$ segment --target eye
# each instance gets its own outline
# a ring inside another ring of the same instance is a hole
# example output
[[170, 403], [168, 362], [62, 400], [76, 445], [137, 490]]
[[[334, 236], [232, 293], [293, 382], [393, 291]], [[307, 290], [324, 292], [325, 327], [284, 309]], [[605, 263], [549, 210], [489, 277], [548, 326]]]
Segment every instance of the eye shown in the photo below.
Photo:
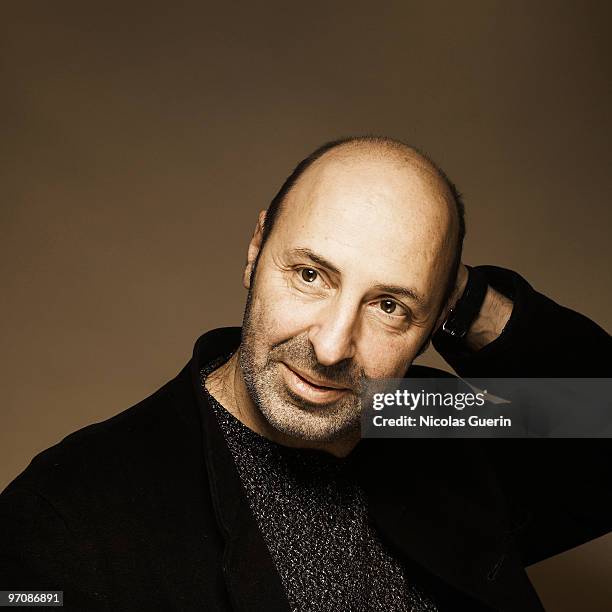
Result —
[[391, 298], [381, 298], [374, 305], [379, 314], [380, 314], [389, 320], [392, 324], [403, 324], [409, 322], [412, 318], [411, 311], [402, 304]]
[[395, 312], [397, 308], [397, 303], [392, 300], [388, 299], [385, 299], [381, 300], [380, 305], [381, 309], [387, 314], [391, 314]]
[[302, 268], [301, 271], [301, 276], [304, 281], [308, 283], [311, 283], [315, 281], [318, 276], [318, 272], [315, 270], [311, 268]]

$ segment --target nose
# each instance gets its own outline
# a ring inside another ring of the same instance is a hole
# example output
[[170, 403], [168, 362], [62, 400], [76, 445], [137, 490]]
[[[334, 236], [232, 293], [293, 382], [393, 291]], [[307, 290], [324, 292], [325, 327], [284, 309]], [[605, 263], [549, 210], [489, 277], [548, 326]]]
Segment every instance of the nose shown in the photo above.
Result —
[[315, 351], [318, 362], [323, 365], [332, 365], [346, 359], [354, 357], [356, 352], [355, 338], [358, 321], [359, 307], [338, 299], [327, 303], [320, 313], [316, 323], [311, 326], [309, 332], [309, 339]]

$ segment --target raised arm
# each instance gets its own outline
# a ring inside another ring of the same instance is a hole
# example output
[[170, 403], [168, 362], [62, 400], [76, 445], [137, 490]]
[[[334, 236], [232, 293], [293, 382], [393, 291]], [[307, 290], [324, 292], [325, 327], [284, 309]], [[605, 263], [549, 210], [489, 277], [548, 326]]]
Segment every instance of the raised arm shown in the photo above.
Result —
[[612, 339], [606, 331], [585, 316], [558, 304], [537, 291], [517, 272], [494, 266], [479, 266], [486, 276], [489, 287], [480, 312], [463, 340], [456, 340], [439, 329], [433, 337], [433, 344], [436, 349], [461, 377], [612, 377]]
[[[433, 338], [433, 345], [460, 376], [478, 378], [525, 377], [570, 378], [612, 377], [612, 339], [607, 332], [583, 315], [562, 306], [535, 290], [524, 278], [515, 272], [494, 266], [480, 266], [490, 286], [481, 311], [463, 340], [459, 341], [439, 330]], [[516, 547], [525, 566], [581, 544], [612, 530], [612, 452], [610, 439], [488, 439], [479, 441], [506, 495], [514, 517]]]

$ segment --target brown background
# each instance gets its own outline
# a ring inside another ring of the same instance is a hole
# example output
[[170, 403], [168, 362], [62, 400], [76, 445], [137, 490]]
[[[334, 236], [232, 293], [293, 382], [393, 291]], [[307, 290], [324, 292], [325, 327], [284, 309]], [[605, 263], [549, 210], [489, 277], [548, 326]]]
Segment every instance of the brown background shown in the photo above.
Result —
[[[429, 151], [464, 191], [468, 212], [467, 263], [501, 265], [520, 271], [539, 290], [610, 328], [610, 153], [610, 15], [602, 2], [406, 2], [210, 3], [38, 2], [3, 3], [1, 55], [2, 66], [1, 209], [2, 237], [2, 412], [0, 438], [0, 488], [22, 470], [33, 455], [79, 427], [106, 418], [137, 402], [180, 371], [198, 334], [215, 326], [240, 324], [245, 295], [239, 279], [257, 211], [265, 207], [294, 163], [322, 141], [355, 133], [374, 132], [400, 137]], [[612, 599], [612, 535], [532, 567], [529, 573], [550, 612], [608, 610]], [[440, 365], [430, 352], [424, 362]]]

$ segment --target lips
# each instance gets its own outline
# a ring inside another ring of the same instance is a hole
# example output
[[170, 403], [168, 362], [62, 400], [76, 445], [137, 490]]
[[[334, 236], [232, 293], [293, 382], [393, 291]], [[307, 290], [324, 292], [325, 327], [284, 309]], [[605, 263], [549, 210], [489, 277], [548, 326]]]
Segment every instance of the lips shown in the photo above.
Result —
[[302, 371], [292, 367], [286, 366], [291, 369], [293, 373], [304, 380], [312, 386], [324, 389], [349, 390], [345, 387], [341, 386], [334, 383], [320, 380], [313, 377], [302, 372]]
[[324, 381], [315, 378], [300, 371], [296, 371], [285, 364], [281, 362], [282, 373], [285, 383], [293, 394], [312, 404], [318, 404], [322, 405], [331, 403], [339, 399], [347, 393], [349, 389]]

